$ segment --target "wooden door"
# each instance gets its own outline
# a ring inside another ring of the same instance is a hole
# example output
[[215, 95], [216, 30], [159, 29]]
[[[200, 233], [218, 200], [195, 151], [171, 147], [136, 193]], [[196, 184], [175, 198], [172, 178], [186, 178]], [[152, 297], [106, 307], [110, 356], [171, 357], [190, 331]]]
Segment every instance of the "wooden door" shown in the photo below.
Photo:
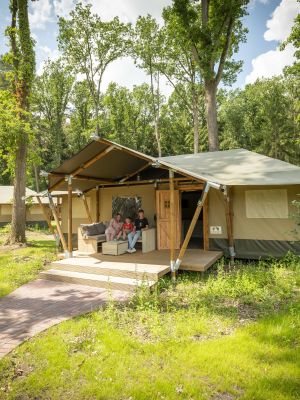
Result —
[[[156, 193], [157, 222], [157, 247], [159, 250], [164, 249], [170, 249], [170, 190], [157, 190]], [[176, 229], [175, 242], [175, 249], [180, 249], [181, 231], [181, 221], [180, 204], [180, 200], [179, 191], [175, 189], [174, 193], [175, 207], [175, 225]]]

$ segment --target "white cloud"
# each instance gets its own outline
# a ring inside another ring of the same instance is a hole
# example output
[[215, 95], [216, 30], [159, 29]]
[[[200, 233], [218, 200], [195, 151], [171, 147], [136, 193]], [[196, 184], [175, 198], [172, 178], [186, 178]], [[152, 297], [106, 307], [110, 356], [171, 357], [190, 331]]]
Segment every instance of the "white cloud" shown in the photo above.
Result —
[[60, 51], [59, 53], [58, 49], [51, 49], [47, 46], [39, 46], [39, 48], [41, 52], [44, 56], [41, 58], [43, 59], [40, 63], [37, 69], [37, 75], [41, 75], [42, 74], [45, 63], [49, 60], [53, 61], [57, 60], [60, 56]]
[[[252, 60], [252, 72], [246, 76], [245, 83], [253, 83], [256, 79], [265, 77], [266, 78], [279, 75], [282, 73], [285, 66], [293, 64], [294, 60], [294, 55], [295, 49], [292, 45], [288, 45], [284, 51], [282, 51], [278, 48], [261, 54]], [[275, 41], [280, 42], [285, 40], [288, 36], [294, 23], [295, 16], [300, 12], [300, 4], [295, 0], [282, 0], [278, 7], [274, 11], [271, 18], [266, 22], [267, 29], [264, 34], [264, 39], [267, 41]]]
[[66, 18], [72, 9], [73, 9], [76, 2], [76, 0], [55, 0], [53, 1], [54, 11], [57, 16]]
[[300, 11], [300, 3], [295, 0], [282, 0], [278, 7], [274, 11], [271, 18], [266, 23], [268, 29], [264, 34], [265, 40], [270, 41], [274, 40], [279, 41], [284, 41], [288, 36], [294, 23], [294, 20]]
[[281, 74], [285, 66], [293, 64], [294, 57], [293, 55], [295, 50], [292, 45], [288, 45], [283, 52], [278, 49], [269, 51], [260, 55], [252, 60], [252, 72], [247, 76], [245, 80], [246, 84], [253, 83], [259, 78], [270, 78], [273, 76], [277, 76]]
[[151, 14], [154, 18], [161, 19], [161, 16], [163, 8], [171, 4], [173, 2], [170, 0], [105, 0], [87, 0], [84, 2], [92, 4], [92, 8], [94, 12], [100, 15], [103, 20], [109, 20], [118, 15], [120, 19], [125, 22], [133, 22], [137, 19], [139, 15], [146, 15], [147, 13]]
[[53, 20], [52, 15], [53, 10], [52, 5], [50, 0], [40, 0], [36, 2], [30, 2], [30, 7], [29, 16], [30, 24], [32, 29], [44, 29], [47, 23], [52, 21]]

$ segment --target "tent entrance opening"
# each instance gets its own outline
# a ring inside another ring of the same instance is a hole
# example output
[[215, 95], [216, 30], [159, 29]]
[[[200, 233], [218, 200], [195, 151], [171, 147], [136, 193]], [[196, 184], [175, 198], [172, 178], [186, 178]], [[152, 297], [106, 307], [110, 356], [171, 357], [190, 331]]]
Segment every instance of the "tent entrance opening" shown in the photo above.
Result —
[[[197, 202], [198, 202], [201, 196], [202, 191], [200, 190], [198, 191], [189, 191], [181, 193], [181, 209], [182, 229], [182, 233], [181, 238], [184, 239], [187, 233], [189, 227], [197, 206]], [[188, 248], [193, 249], [203, 249], [204, 245], [203, 234], [203, 212], [201, 212], [192, 235], [189, 243]]]

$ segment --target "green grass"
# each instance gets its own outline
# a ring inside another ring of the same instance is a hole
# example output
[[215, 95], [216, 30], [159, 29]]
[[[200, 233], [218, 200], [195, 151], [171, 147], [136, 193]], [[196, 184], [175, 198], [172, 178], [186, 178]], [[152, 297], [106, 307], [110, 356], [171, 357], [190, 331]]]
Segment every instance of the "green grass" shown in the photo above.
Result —
[[[52, 236], [43, 235], [44, 239], [36, 238], [31, 238], [29, 239], [26, 247], [12, 249], [3, 247], [0, 248], [0, 297], [3, 297], [23, 284], [37, 277], [40, 270], [44, 267], [45, 263], [53, 258], [55, 251], [55, 243]], [[4, 235], [0, 234], [0, 245], [4, 240]]]
[[128, 304], [120, 305], [110, 302], [106, 308], [63, 323], [25, 343], [0, 362], [0, 399], [84, 399], [107, 399], [130, 400], [155, 399], [268, 400], [295, 400], [299, 398], [300, 388], [300, 359], [299, 355], [300, 335], [300, 313], [299, 294], [300, 272], [299, 258], [290, 256], [280, 261], [240, 264], [233, 270], [226, 272], [222, 263], [203, 276], [186, 272], [180, 276], [175, 287], [168, 278], [161, 279], [156, 291], [150, 293], [145, 289], [140, 289]]

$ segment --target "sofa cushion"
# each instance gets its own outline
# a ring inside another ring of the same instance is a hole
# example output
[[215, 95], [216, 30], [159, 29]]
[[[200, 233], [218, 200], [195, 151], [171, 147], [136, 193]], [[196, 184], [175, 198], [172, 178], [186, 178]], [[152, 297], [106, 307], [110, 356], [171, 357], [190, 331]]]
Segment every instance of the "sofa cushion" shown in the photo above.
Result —
[[101, 235], [102, 234], [104, 234], [106, 229], [106, 225], [102, 222], [97, 223], [95, 224], [97, 229], [97, 233]]
[[95, 225], [97, 224], [81, 224], [80, 226], [83, 236], [85, 237], [89, 236], [98, 235], [98, 230], [96, 226]]

